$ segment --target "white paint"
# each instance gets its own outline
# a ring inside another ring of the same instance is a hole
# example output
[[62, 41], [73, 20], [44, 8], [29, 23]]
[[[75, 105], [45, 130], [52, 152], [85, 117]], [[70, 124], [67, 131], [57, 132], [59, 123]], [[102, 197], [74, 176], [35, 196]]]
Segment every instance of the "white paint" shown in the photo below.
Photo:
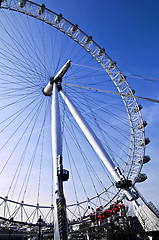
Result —
[[[54, 185], [55, 193], [58, 189], [58, 178], [57, 174], [58, 160], [58, 156], [61, 155], [62, 155], [61, 148], [61, 130], [60, 113], [59, 102], [57, 88], [56, 84], [54, 82], [53, 86], [52, 105], [52, 118], [51, 122], [52, 130], [51, 128], [52, 134], [52, 144], [53, 160], [54, 178]], [[56, 203], [56, 199], [55, 198], [54, 209], [54, 239], [56, 240], [60, 240], [59, 229], [58, 222], [57, 207]]]

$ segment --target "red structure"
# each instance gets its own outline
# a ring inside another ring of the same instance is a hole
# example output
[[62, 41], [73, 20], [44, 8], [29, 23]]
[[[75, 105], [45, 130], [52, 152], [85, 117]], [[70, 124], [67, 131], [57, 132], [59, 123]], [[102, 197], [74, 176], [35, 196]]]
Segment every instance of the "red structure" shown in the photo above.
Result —
[[110, 217], [111, 217], [119, 212], [120, 212], [120, 211], [124, 206], [124, 204], [111, 204], [109, 208], [102, 212], [102, 206], [100, 206], [100, 207], [96, 209], [97, 210], [89, 215], [83, 217], [85, 218], [90, 217], [93, 223], [94, 222], [100, 220], [101, 223], [105, 221], [105, 219], [109, 218]]

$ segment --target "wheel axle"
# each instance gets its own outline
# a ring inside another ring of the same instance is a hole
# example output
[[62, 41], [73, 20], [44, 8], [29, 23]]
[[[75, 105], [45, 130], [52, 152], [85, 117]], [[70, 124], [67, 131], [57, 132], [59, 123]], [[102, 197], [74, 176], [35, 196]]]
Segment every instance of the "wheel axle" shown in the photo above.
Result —
[[57, 85], [58, 90], [59, 92], [62, 88], [61, 86], [62, 78], [65, 74], [69, 68], [71, 63], [71, 60], [68, 60], [65, 64], [55, 76], [56, 77], [51, 77], [49, 83], [47, 85], [42, 91], [45, 96], [50, 96], [52, 92], [53, 88], [53, 83], [56, 83]]

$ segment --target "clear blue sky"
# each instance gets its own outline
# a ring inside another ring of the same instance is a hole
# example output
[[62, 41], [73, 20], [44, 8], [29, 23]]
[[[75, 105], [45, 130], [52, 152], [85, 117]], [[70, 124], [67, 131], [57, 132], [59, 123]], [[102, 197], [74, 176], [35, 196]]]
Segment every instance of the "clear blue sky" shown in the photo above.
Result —
[[[106, 0], [90, 0], [83, 0], [77, 1], [71, 0], [67, 1], [63, 0], [45, 0], [46, 7], [47, 7], [58, 13], [62, 13], [65, 18], [76, 24], [85, 32], [89, 35], [92, 35], [94, 40], [102, 47], [104, 47], [111, 58], [116, 61], [119, 68], [122, 72], [157, 78], [159, 79], [159, 13], [159, 0], [140, 0], [114, 0], [110, 1]], [[159, 104], [138, 101], [143, 107], [142, 113], [144, 120], [148, 121], [148, 126], [146, 128], [146, 136], [150, 138], [151, 142], [146, 149], [146, 154], [150, 155], [152, 159], [145, 167], [144, 165], [142, 172], [146, 173], [149, 180], [137, 185], [147, 200], [152, 200], [159, 208], [159, 190], [158, 186], [159, 168]], [[136, 90], [136, 95], [141, 96], [159, 99], [159, 82], [153, 82], [135, 78], [128, 78], [129, 85]]]

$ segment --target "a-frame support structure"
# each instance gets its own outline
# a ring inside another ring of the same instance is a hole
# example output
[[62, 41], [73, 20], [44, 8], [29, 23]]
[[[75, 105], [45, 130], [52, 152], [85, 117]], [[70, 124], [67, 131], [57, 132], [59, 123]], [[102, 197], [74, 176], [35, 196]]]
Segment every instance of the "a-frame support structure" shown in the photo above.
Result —
[[[76, 107], [73, 102], [69, 99], [65, 92], [63, 91], [61, 86], [62, 78], [69, 68], [72, 61], [68, 60], [55, 77], [50, 78], [50, 82], [48, 84], [43, 90], [44, 95], [49, 96], [52, 94], [52, 124], [51, 122], [52, 130], [52, 146], [53, 156], [54, 178], [55, 197], [54, 214], [54, 240], [68, 240], [68, 231], [66, 211], [66, 203], [63, 191], [63, 181], [67, 180], [69, 175], [68, 171], [63, 169], [62, 158], [61, 129], [60, 110], [58, 94], [59, 91], [64, 101], [81, 129], [85, 135], [90, 144], [96, 152], [103, 162], [111, 174], [114, 178], [116, 182], [116, 187], [122, 189], [128, 200], [132, 202], [138, 217], [141, 223], [145, 230], [148, 228], [151, 229], [150, 224], [151, 223], [153, 227], [154, 225], [156, 230], [159, 230], [159, 220], [152, 211], [152, 216], [150, 216], [150, 212], [148, 213], [145, 209], [143, 210], [136, 200], [132, 192], [131, 188], [133, 187], [131, 181], [126, 179], [122, 174], [120, 168], [114, 165], [114, 164], [110, 157], [102, 145], [100, 141]], [[144, 222], [144, 227], [142, 222], [143, 220], [143, 214], [145, 219], [149, 219], [150, 221]], [[153, 229], [154, 232], [154, 226]]]

